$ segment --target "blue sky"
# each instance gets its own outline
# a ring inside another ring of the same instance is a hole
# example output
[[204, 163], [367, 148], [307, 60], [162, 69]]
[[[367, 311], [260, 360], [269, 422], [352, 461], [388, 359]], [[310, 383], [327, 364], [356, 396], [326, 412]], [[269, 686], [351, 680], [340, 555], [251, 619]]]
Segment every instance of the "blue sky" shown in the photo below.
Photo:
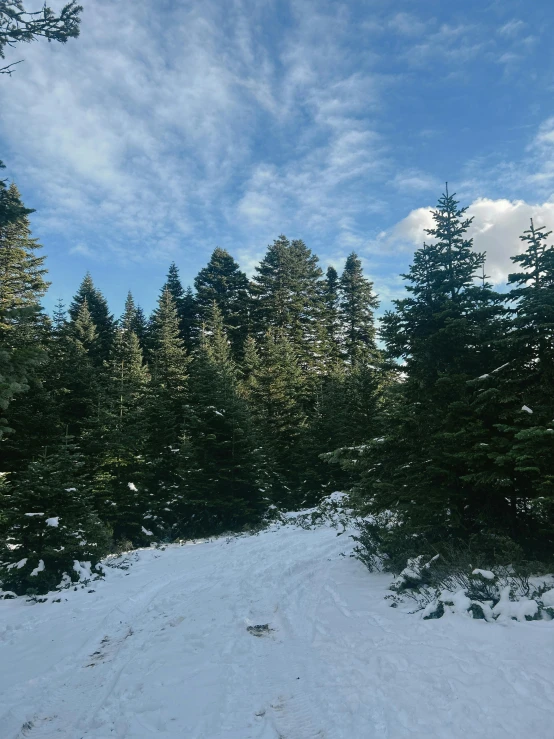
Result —
[[87, 269], [118, 314], [129, 287], [146, 310], [152, 309], [171, 260], [177, 261], [185, 286], [206, 263], [215, 245], [227, 248], [249, 274], [274, 237], [303, 238], [322, 260], [339, 268], [350, 251], [357, 251], [385, 304], [402, 291], [398, 273], [405, 270], [429, 223], [428, 208], [436, 202], [446, 179], [475, 217], [473, 230], [476, 246], [489, 254], [488, 273], [501, 285], [530, 216], [554, 228], [554, 5], [548, 0], [466, 0], [456, 4], [441, 0], [364, 0], [345, 2], [326, 0], [135, 0], [131, 3], [85, 0], [81, 37], [64, 45], [38, 42], [9, 52], [7, 61], [26, 58], [12, 77], [0, 77], [0, 154], [29, 207], [37, 208], [31, 223], [46, 251], [52, 286], [46, 304], [49, 309], [59, 295], [68, 302]]

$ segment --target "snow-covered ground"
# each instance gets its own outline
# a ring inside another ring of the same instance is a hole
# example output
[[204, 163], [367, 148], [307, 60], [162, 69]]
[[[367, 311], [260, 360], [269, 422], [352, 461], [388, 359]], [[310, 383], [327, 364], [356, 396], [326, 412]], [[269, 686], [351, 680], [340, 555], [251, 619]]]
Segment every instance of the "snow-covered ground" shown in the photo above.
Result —
[[[196, 739], [361, 739], [409, 737], [425, 739], [554, 737], [554, 622], [491, 624], [452, 614], [432, 622], [391, 609], [383, 598], [391, 578], [385, 575], [370, 575], [358, 561], [347, 556], [351, 540], [328, 527], [310, 530], [288, 526], [274, 528], [256, 536], [138, 552], [129, 570], [112, 569], [105, 581], [94, 584], [95, 593], [70, 591], [65, 602], [32, 605], [22, 599], [0, 602], [0, 735], [2, 739], [53, 737], [70, 739], [149, 738]], [[249, 626], [269, 624], [258, 636]]]

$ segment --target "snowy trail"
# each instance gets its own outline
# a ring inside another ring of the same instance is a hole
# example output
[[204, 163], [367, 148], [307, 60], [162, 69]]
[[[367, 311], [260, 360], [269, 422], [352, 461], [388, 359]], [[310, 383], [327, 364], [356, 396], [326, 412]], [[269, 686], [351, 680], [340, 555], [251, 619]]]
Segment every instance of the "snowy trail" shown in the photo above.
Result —
[[[67, 602], [32, 605], [19, 601], [0, 601], [0, 739], [108, 739], [114, 736], [129, 739], [373, 739], [485, 737], [489, 739], [529, 736], [554, 738], [554, 622], [491, 624], [451, 615], [438, 621], [423, 621], [390, 608], [383, 599], [390, 578], [369, 574], [358, 561], [341, 555], [351, 547], [348, 539], [325, 527], [309, 531], [288, 526], [247, 537], [136, 553], [136, 563], [127, 571], [115, 570], [91, 592], [70, 592]], [[271, 630], [257, 637], [246, 627], [268, 623]]]

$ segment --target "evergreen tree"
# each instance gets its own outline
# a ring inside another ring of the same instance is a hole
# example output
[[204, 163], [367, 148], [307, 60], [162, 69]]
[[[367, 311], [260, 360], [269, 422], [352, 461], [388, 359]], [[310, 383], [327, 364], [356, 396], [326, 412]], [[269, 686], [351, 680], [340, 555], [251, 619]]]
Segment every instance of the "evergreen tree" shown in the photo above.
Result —
[[341, 355], [342, 338], [341, 333], [340, 302], [340, 282], [338, 274], [334, 267], [328, 266], [325, 278], [322, 284], [322, 292], [324, 307], [324, 324], [326, 351], [326, 356], [330, 364], [333, 365], [337, 362]]
[[214, 301], [222, 316], [224, 327], [230, 339], [233, 356], [236, 360], [241, 359], [245, 340], [248, 333], [249, 319], [248, 309], [249, 299], [249, 283], [247, 278], [233, 258], [228, 252], [220, 248], [216, 248], [213, 252], [207, 266], [201, 270], [194, 281], [196, 292], [196, 305], [200, 323], [209, 322]]
[[109, 534], [92, 509], [90, 485], [82, 473], [83, 460], [67, 436], [60, 445], [30, 464], [27, 470], [16, 476], [3, 490], [0, 508], [4, 510], [4, 518], [0, 530], [0, 581], [4, 589], [10, 589], [18, 593], [44, 593], [56, 587], [64, 575], [76, 580], [75, 562], [89, 562], [94, 567], [103, 555], [107, 553], [109, 545]]
[[181, 336], [184, 342], [185, 348], [190, 354], [197, 345], [198, 337], [198, 329], [197, 308], [196, 299], [191, 288], [187, 287], [183, 296], [180, 319]]
[[434, 242], [417, 251], [407, 278], [410, 297], [395, 301], [395, 311], [386, 313], [383, 322], [383, 332], [390, 354], [403, 359], [404, 380], [395, 384], [388, 395], [388, 407], [382, 424], [384, 435], [368, 443], [359, 464], [365, 471], [359, 490], [375, 512], [393, 510], [414, 547], [421, 546], [419, 537], [425, 535], [437, 541], [442, 537], [463, 536], [478, 530], [479, 509], [483, 510], [483, 500], [463, 477], [468, 473], [476, 442], [472, 420], [471, 405], [474, 391], [469, 382], [492, 368], [502, 355], [498, 343], [502, 328], [500, 300], [485, 281], [480, 286], [475, 281], [484, 263], [484, 255], [474, 251], [466, 233], [471, 223], [452, 195], [447, 192], [432, 213], [436, 226], [428, 231]]
[[263, 457], [254, 429], [248, 405], [239, 392], [238, 372], [232, 357], [231, 345], [227, 337], [221, 313], [214, 301], [210, 318], [205, 328], [198, 354], [191, 365], [190, 394], [187, 427], [187, 455], [189, 471], [187, 475], [187, 492], [184, 503], [184, 513], [180, 525], [182, 532], [205, 533], [239, 528], [258, 521], [264, 509], [263, 497], [268, 495], [268, 471], [262, 468]]
[[169, 268], [165, 284], [162, 289], [162, 293], [167, 290], [170, 294], [176, 307], [178, 314], [180, 314], [180, 310], [183, 298], [185, 293], [181, 282], [178, 269], [174, 261], [172, 262]]
[[139, 342], [141, 349], [144, 351], [147, 341], [147, 323], [142, 308], [136, 305], [133, 296], [129, 290], [126, 300], [124, 311], [120, 321], [120, 325], [124, 331], [132, 331], [136, 336]]
[[351, 253], [347, 258], [344, 269], [340, 279], [340, 317], [343, 328], [343, 343], [345, 356], [350, 363], [355, 363], [376, 356], [377, 352], [375, 340], [374, 311], [379, 305], [378, 299], [373, 292], [373, 283], [364, 277], [361, 261], [355, 253]]
[[185, 348], [188, 352], [192, 352], [197, 343], [199, 332], [196, 299], [190, 287], [185, 290], [182, 285], [177, 267], [174, 262], [170, 266], [165, 284], [162, 289], [162, 294], [167, 290], [170, 294], [173, 300], [178, 313], [179, 321], [180, 338], [184, 341]]
[[56, 370], [50, 381], [60, 406], [61, 417], [73, 435], [78, 437], [85, 421], [98, 411], [100, 380], [99, 369], [96, 364], [99, 352], [99, 336], [88, 306], [86, 299], [79, 307], [75, 318], [60, 326], [53, 338], [53, 344], [56, 360]]
[[266, 334], [259, 357], [255, 356], [252, 344], [248, 350], [248, 359], [250, 366], [250, 374], [245, 385], [245, 390], [258, 425], [268, 443], [277, 474], [289, 490], [281, 502], [291, 504], [302, 500], [305, 487], [305, 448], [308, 423], [308, 407], [311, 400], [306, 376], [301, 367], [299, 358], [294, 346], [281, 330], [275, 329]]
[[[23, 206], [19, 193], [15, 185], [6, 186], [5, 182], [0, 181], [0, 412], [5, 412], [13, 396], [28, 389], [29, 375], [45, 358], [41, 336], [44, 324], [39, 301], [49, 285], [43, 280], [47, 270], [43, 267], [44, 259], [36, 253], [40, 246], [31, 236], [28, 216], [32, 211]], [[0, 437], [8, 428], [6, 420], [0, 417]]]
[[90, 476], [94, 483], [95, 497], [95, 507], [112, 529], [115, 540], [129, 540], [138, 545], [150, 540], [145, 536], [144, 517], [147, 513], [148, 503], [142, 493], [144, 470], [143, 451], [148, 432], [144, 408], [147, 395], [148, 371], [143, 362], [142, 350], [136, 334], [130, 329], [122, 329], [116, 333], [109, 359], [105, 365], [100, 390], [99, 412], [89, 420], [84, 431], [83, 442], [91, 461]]
[[554, 466], [553, 458], [554, 410], [554, 247], [546, 244], [550, 233], [541, 228], [537, 230], [531, 220], [531, 227], [521, 237], [527, 250], [511, 259], [523, 269], [509, 276], [509, 282], [516, 286], [507, 299], [516, 305], [510, 310], [512, 321], [501, 343], [505, 352], [502, 364], [474, 381], [475, 395], [473, 405], [475, 437], [475, 449], [466, 478], [487, 502], [487, 524], [507, 533], [534, 556], [546, 556], [554, 543]]
[[[187, 397], [188, 371], [189, 361], [183, 341], [180, 337], [178, 312], [171, 295], [167, 289], [160, 297], [150, 323], [150, 346], [148, 361], [151, 377], [145, 407], [148, 430], [148, 436], [145, 446], [145, 455], [148, 460], [148, 468], [145, 472], [145, 482], [152, 505], [147, 515], [156, 516], [153, 521], [158, 528], [173, 525], [175, 517], [174, 510], [179, 499], [174, 492], [182, 486], [181, 473], [183, 466], [181, 455], [183, 450], [184, 410]], [[150, 513], [153, 505], [156, 513]]]
[[316, 391], [318, 376], [324, 369], [326, 363], [325, 304], [322, 291], [322, 272], [318, 265], [318, 259], [301, 240], [290, 241], [282, 234], [269, 248], [264, 258], [257, 268], [252, 288], [253, 294], [253, 322], [255, 335], [260, 339], [268, 329], [275, 328], [289, 340], [297, 353], [301, 368], [307, 373], [312, 396]]
[[101, 366], [104, 361], [108, 358], [115, 331], [115, 323], [113, 317], [109, 312], [106, 300], [102, 294], [94, 285], [91, 275], [87, 272], [80, 286], [69, 307], [69, 314], [73, 322], [77, 321], [80, 307], [86, 302], [91, 319], [97, 333], [97, 342], [92, 355], [97, 366]]

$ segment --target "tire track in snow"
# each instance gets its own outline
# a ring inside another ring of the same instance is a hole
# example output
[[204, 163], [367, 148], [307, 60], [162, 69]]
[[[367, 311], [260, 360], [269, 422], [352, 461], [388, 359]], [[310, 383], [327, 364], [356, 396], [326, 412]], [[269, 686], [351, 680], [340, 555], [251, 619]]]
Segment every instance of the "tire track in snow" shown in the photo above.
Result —
[[[301, 545], [296, 552], [290, 552], [295, 562], [284, 570], [279, 570], [277, 556], [273, 564], [258, 571], [255, 577], [272, 583], [272, 599], [279, 593], [279, 598], [272, 609], [273, 613], [266, 612], [267, 619], [275, 630], [270, 638], [265, 639], [266, 645], [263, 667], [260, 671], [260, 679], [265, 683], [270, 699], [266, 711], [266, 718], [280, 739], [321, 739], [330, 738], [323, 725], [322, 712], [313, 704], [313, 685], [321, 680], [314, 662], [313, 644], [318, 607], [327, 577], [328, 554], [335, 553], [336, 543], [326, 543], [319, 559], [308, 556]], [[308, 695], [308, 686], [312, 689]]]
[[[125, 606], [117, 605], [102, 619], [94, 637], [87, 640], [84, 648], [66, 665], [62, 674], [56, 676], [56, 685], [48, 684], [46, 693], [31, 716], [14, 719], [20, 724], [13, 734], [6, 734], [6, 739], [12, 735], [17, 739], [46, 739], [52, 737], [74, 739], [87, 734], [87, 726], [81, 726], [84, 720], [94, 720], [95, 715], [112, 691], [125, 668], [140, 650], [132, 649], [131, 656], [111, 674], [125, 646], [128, 638], [132, 639], [136, 634], [136, 623], [162, 591], [176, 582], [187, 578], [188, 572], [176, 578], [166, 578], [160, 583], [159, 577], [154, 579], [148, 584], [156, 583], [153, 587], [141, 588], [141, 592], [129, 598]], [[108, 633], [98, 644], [98, 630]], [[109, 643], [110, 649], [103, 649]], [[99, 653], [95, 662], [95, 652]]]

